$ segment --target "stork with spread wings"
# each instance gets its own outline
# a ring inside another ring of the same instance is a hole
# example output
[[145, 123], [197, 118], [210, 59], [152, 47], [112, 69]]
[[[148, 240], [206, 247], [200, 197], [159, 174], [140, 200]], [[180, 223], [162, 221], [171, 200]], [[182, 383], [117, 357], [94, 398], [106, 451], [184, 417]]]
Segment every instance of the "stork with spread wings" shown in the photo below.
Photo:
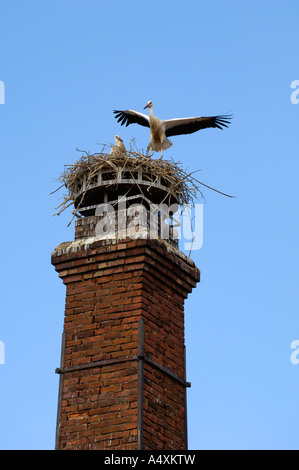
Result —
[[153, 101], [148, 101], [144, 109], [149, 108], [149, 116], [133, 110], [128, 110], [122, 111], [114, 110], [115, 117], [122, 125], [127, 125], [135, 123], [150, 128], [150, 142], [148, 146], [149, 151], [161, 152], [161, 158], [163, 155], [163, 151], [169, 148], [173, 143], [166, 137], [184, 134], [190, 134], [202, 129], [209, 128], [215, 128], [222, 129], [229, 126], [232, 116], [228, 114], [208, 117], [193, 117], [173, 119], [166, 120], [162, 120], [153, 115]]

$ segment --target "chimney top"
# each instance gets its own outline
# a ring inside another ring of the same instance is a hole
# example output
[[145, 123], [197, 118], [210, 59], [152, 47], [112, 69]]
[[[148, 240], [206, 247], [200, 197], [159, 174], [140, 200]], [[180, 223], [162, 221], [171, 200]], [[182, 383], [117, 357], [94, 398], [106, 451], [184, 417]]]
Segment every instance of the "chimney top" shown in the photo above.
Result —
[[121, 151], [108, 154], [100, 153], [82, 155], [80, 159], [72, 165], [67, 165], [65, 170], [58, 179], [67, 190], [68, 194], [64, 196], [64, 200], [59, 207], [58, 215], [73, 203], [75, 209], [74, 214], [84, 216], [95, 215], [96, 208], [99, 204], [113, 202], [123, 196], [129, 204], [134, 204], [142, 198], [142, 204], [165, 204], [169, 206], [175, 204], [179, 205], [189, 204], [193, 205], [198, 192], [202, 195], [198, 183], [191, 174], [187, 174], [180, 166], [180, 164], [169, 160], [154, 159], [132, 150], [125, 152]]

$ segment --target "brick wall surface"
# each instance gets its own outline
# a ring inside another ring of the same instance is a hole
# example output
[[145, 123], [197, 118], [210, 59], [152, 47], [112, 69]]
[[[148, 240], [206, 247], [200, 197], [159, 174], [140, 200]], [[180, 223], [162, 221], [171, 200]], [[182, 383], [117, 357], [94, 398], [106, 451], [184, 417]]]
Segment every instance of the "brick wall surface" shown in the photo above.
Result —
[[[95, 241], [78, 244], [70, 242], [59, 245], [52, 255], [52, 262], [66, 286], [66, 296], [64, 330], [65, 345], [63, 349], [61, 373], [61, 391], [59, 399], [58, 416], [57, 449], [138, 449], [138, 391], [138, 322], [142, 318], [144, 322], [144, 356], [184, 379], [185, 375], [184, 354], [184, 300], [199, 280], [199, 272], [195, 265], [177, 250], [158, 240], [126, 240], [122, 241]], [[185, 385], [146, 361], [144, 365], [142, 414], [143, 418], [143, 449], [184, 449], [186, 444], [185, 425]]]

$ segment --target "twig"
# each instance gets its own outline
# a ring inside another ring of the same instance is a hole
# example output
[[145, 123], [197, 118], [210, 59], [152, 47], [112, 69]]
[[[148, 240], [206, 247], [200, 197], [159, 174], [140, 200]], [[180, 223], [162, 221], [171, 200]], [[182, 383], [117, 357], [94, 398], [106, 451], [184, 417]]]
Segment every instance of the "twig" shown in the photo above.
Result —
[[[57, 180], [62, 184], [54, 191], [51, 194], [55, 193], [63, 187], [67, 188], [67, 193], [64, 197], [63, 201], [56, 209], [61, 208], [59, 212], [53, 215], [59, 215], [71, 205], [74, 204], [75, 208], [71, 222], [77, 216], [84, 203], [85, 196], [94, 177], [101, 171], [111, 173], [109, 186], [118, 184], [117, 175], [119, 171], [128, 171], [142, 195], [143, 191], [134, 175], [142, 168], [143, 174], [143, 178], [149, 182], [148, 191], [156, 184], [159, 178], [164, 181], [163, 185], [167, 187], [167, 193], [162, 198], [162, 204], [169, 196], [169, 203], [171, 199], [171, 194], [175, 195], [180, 205], [188, 204], [194, 206], [194, 201], [199, 195], [205, 199], [201, 190], [201, 186], [205, 187], [227, 197], [233, 198], [234, 197], [205, 184], [195, 178], [194, 174], [201, 170], [196, 170], [188, 173], [182, 169], [181, 162], [176, 162], [172, 159], [168, 160], [158, 159], [154, 159], [141, 153], [136, 149], [135, 138], [130, 141], [130, 149], [126, 152], [105, 153], [104, 150], [108, 147], [112, 148], [112, 145], [108, 146], [102, 143], [102, 151], [99, 153], [91, 154], [87, 151], [75, 149], [83, 154], [80, 159], [71, 165], [64, 165], [65, 170]], [[85, 188], [83, 192], [83, 179], [85, 182]]]

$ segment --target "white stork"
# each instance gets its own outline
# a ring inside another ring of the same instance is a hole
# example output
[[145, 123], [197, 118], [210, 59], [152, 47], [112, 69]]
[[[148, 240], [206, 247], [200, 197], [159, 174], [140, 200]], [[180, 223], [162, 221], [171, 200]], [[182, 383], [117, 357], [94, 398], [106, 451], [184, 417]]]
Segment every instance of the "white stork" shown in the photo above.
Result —
[[210, 127], [222, 129], [230, 124], [232, 116], [227, 114], [226, 115], [206, 117], [194, 117], [162, 120], [153, 115], [153, 101], [148, 101], [144, 109], [149, 108], [149, 116], [133, 110], [126, 110], [124, 111], [114, 110], [115, 117], [122, 125], [126, 124], [127, 127], [130, 124], [136, 123], [150, 128], [150, 142], [147, 149], [158, 152], [161, 151], [161, 158], [163, 155], [163, 151], [169, 148], [172, 144], [170, 140], [166, 137], [177, 135], [193, 133], [201, 129], [210, 128]]
[[115, 145], [111, 148], [110, 155], [116, 155], [120, 153], [126, 153], [126, 149], [122, 139], [121, 139], [119, 135], [116, 135], [115, 138]]

